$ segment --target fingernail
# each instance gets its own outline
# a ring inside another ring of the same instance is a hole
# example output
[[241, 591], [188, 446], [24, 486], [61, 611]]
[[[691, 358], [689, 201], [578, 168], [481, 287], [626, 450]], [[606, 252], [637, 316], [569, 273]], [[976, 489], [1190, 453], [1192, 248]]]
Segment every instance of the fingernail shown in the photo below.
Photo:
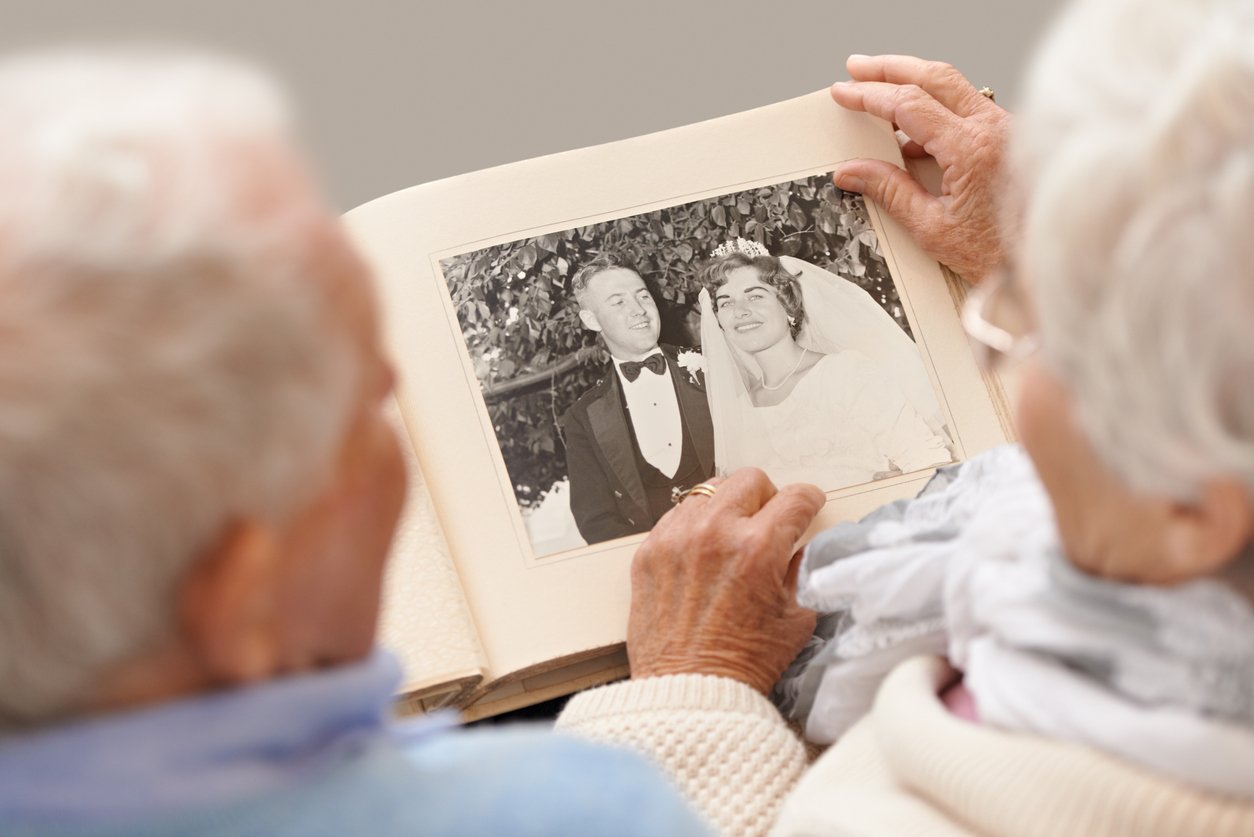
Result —
[[843, 190], [861, 193], [865, 191], [866, 185], [862, 179], [852, 174], [838, 174], [836, 177], [836, 185]]
[[848, 56], [850, 60], [860, 60], [870, 57], [864, 54], [859, 54], [855, 53]]

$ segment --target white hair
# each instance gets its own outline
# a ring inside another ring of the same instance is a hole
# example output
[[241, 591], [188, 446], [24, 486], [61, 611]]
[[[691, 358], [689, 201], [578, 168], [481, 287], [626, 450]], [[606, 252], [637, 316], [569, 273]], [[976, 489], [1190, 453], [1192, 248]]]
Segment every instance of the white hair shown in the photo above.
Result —
[[336, 279], [319, 260], [310, 233], [330, 217], [289, 147], [282, 99], [262, 75], [234, 63], [189, 54], [65, 52], [0, 62], [0, 685], [0, 726], [34, 723], [65, 711], [110, 667], [160, 640], [172, 627], [176, 583], [233, 520], [281, 521], [326, 484], [353, 402], [360, 361], [332, 311]]
[[1028, 79], [1014, 150], [1014, 168], [1024, 197], [1020, 267], [1034, 285], [1045, 356], [1075, 396], [1078, 418], [1096, 449], [1134, 488], [1188, 500], [1208, 477], [1232, 475], [1254, 488], [1254, 8], [1236, 0], [1088, 0], [1071, 7], [1044, 44]]

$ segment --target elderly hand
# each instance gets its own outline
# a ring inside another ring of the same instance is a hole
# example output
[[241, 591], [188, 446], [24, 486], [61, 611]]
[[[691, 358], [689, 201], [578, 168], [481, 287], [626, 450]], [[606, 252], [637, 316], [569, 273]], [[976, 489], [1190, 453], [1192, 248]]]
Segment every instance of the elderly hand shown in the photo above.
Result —
[[811, 485], [790, 485], [777, 490], [761, 470], [746, 467], [718, 484], [714, 497], [691, 495], [661, 519], [636, 554], [632, 568], [632, 600], [626, 645], [634, 678], [671, 674], [696, 673], [726, 676], [745, 683], [766, 695], [814, 630], [815, 614], [795, 604], [796, 543], [825, 502], [823, 493]]
[[887, 119], [910, 139], [901, 149], [907, 157], [934, 156], [943, 173], [941, 197], [934, 196], [906, 172], [883, 160], [857, 159], [838, 164], [834, 172], [835, 184], [843, 189], [863, 193], [877, 202], [910, 233], [928, 253], [974, 283], [1000, 264], [1003, 256], [999, 231], [998, 200], [1001, 190], [1001, 167], [1010, 129], [1010, 114], [981, 94], [951, 65], [905, 56], [852, 56], [848, 58], [847, 67], [853, 81], [835, 83], [830, 92], [839, 105]]

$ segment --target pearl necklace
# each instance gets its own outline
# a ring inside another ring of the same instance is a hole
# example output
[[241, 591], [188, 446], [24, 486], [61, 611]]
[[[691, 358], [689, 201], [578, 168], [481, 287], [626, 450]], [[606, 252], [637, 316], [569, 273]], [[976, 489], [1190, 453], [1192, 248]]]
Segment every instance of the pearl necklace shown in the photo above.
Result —
[[773, 386], [766, 385], [764, 375], [759, 381], [761, 388], [768, 391], [776, 391], [783, 387], [796, 373], [800, 368], [808, 353], [809, 349], [803, 348], [803, 351], [797, 363], [791, 371], [777, 384]]

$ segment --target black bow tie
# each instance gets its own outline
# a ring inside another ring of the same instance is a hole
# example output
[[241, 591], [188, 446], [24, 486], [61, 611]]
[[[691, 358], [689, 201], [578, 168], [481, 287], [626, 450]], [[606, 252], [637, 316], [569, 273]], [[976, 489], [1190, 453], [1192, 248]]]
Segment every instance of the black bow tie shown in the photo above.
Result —
[[624, 376], [628, 382], [634, 382], [639, 376], [642, 368], [647, 368], [655, 374], [661, 375], [665, 372], [666, 362], [662, 353], [658, 352], [650, 355], [641, 361], [629, 361], [621, 363], [620, 367]]

